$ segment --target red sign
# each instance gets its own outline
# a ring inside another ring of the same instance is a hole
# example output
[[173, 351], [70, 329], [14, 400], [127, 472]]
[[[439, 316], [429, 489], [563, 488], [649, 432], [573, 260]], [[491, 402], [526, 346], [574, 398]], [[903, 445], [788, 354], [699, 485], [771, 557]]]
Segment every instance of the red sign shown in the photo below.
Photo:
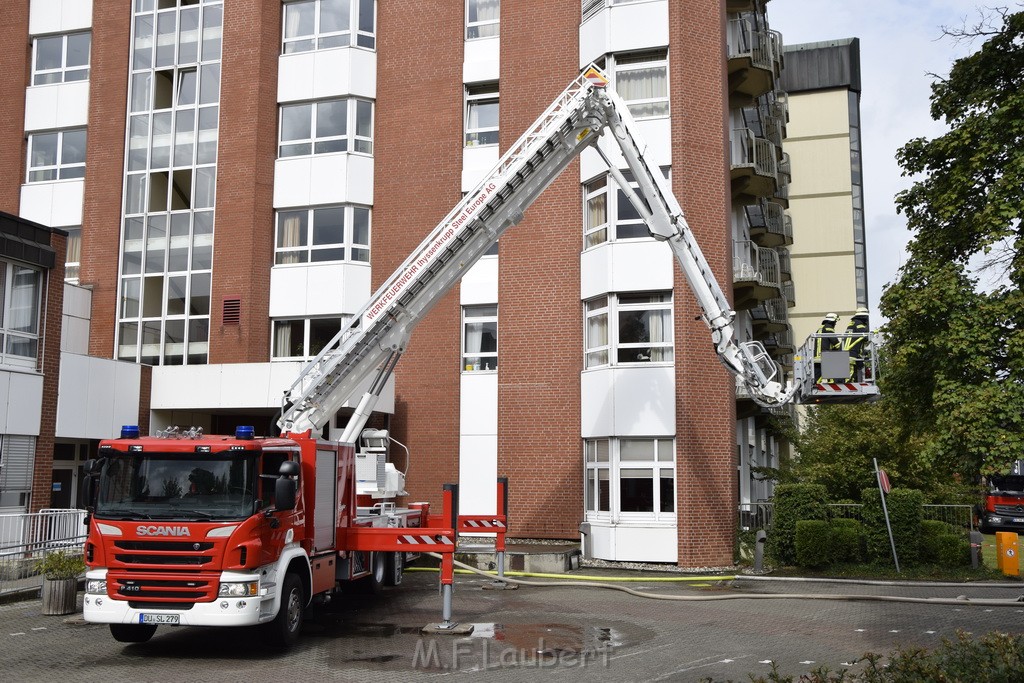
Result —
[[887, 474], [883, 469], [879, 468], [878, 473], [879, 486], [884, 493], [887, 494], [891, 491], [891, 485]]

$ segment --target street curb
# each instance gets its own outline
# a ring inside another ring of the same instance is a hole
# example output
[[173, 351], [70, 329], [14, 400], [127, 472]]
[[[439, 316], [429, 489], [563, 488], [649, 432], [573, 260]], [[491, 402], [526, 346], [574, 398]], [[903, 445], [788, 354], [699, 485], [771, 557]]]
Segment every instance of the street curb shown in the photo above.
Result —
[[829, 583], [886, 586], [959, 587], [1019, 588], [1024, 592], [1024, 582], [944, 582], [922, 581], [896, 581], [857, 579], [822, 578], [804, 577], [778, 577], [736, 574], [735, 580], [744, 580], [777, 582], [816, 583]]

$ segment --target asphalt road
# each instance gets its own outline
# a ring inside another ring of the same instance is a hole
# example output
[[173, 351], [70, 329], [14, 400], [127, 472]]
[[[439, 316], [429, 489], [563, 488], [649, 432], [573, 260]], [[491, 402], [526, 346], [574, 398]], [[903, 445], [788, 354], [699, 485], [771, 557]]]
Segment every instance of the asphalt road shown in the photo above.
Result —
[[[766, 674], [773, 659], [785, 674], [799, 674], [824, 665], [837, 670], [869, 650], [883, 655], [900, 645], [935, 646], [961, 629], [975, 633], [1024, 631], [1024, 604], [1007, 606], [904, 604], [858, 601], [767, 600], [748, 599], [710, 602], [677, 602], [643, 599], [615, 591], [586, 588], [521, 588], [515, 591], [480, 590], [483, 580], [458, 576], [454, 602], [454, 618], [475, 626], [472, 636], [421, 635], [421, 626], [441, 619], [436, 574], [407, 573], [403, 585], [378, 596], [349, 596], [330, 605], [310, 608], [300, 644], [286, 654], [267, 650], [252, 630], [161, 627], [149, 643], [128, 646], [114, 641], [104, 625], [85, 624], [80, 614], [68, 617], [42, 616], [38, 599], [0, 605], [0, 669], [8, 681], [210, 681], [302, 681], [314, 677], [363, 682], [433, 679], [457, 681], [650, 681], [749, 680], [748, 674]], [[1015, 599], [1024, 593], [1024, 584], [1010, 588], [975, 586], [900, 586], [744, 581], [727, 590], [658, 583], [630, 583], [637, 590], [676, 595], [795, 593], [858, 594]]]

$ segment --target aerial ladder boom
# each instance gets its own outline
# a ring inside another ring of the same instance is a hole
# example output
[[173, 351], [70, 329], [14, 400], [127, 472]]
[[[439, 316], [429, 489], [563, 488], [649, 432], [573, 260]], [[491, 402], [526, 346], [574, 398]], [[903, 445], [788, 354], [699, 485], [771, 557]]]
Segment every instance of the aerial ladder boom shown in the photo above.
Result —
[[625, 103], [607, 87], [607, 80], [598, 69], [592, 66], [574, 80], [521, 137], [512, 145], [486, 177], [451, 211], [372, 296], [347, 327], [331, 340], [285, 393], [279, 425], [285, 432], [319, 431], [345, 401], [361, 396], [339, 441], [354, 442], [359, 435], [389, 377], [407, 345], [412, 329], [509, 228], [522, 220], [524, 212], [582, 150], [595, 145], [603, 132], [610, 132], [637, 181], [638, 193], [633, 191], [612, 162], [609, 170], [645, 220], [653, 237], [670, 245], [701, 307], [703, 318], [710, 328], [715, 349], [727, 369], [744, 379], [758, 403], [774, 407], [790, 400], [793, 390], [774, 380], [777, 368], [758, 342], [736, 343], [732, 323], [735, 315], [710, 270], [664, 178], [643, 159], [644, 147]]

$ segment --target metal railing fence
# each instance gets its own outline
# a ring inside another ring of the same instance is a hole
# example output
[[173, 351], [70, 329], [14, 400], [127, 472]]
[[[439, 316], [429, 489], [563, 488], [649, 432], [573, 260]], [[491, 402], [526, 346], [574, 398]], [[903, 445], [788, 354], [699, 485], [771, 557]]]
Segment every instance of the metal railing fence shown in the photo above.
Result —
[[0, 593], [32, 587], [41, 583], [35, 569], [35, 562], [49, 551], [81, 552], [87, 533], [84, 523], [85, 511], [76, 509], [45, 509], [35, 513], [0, 514]]

